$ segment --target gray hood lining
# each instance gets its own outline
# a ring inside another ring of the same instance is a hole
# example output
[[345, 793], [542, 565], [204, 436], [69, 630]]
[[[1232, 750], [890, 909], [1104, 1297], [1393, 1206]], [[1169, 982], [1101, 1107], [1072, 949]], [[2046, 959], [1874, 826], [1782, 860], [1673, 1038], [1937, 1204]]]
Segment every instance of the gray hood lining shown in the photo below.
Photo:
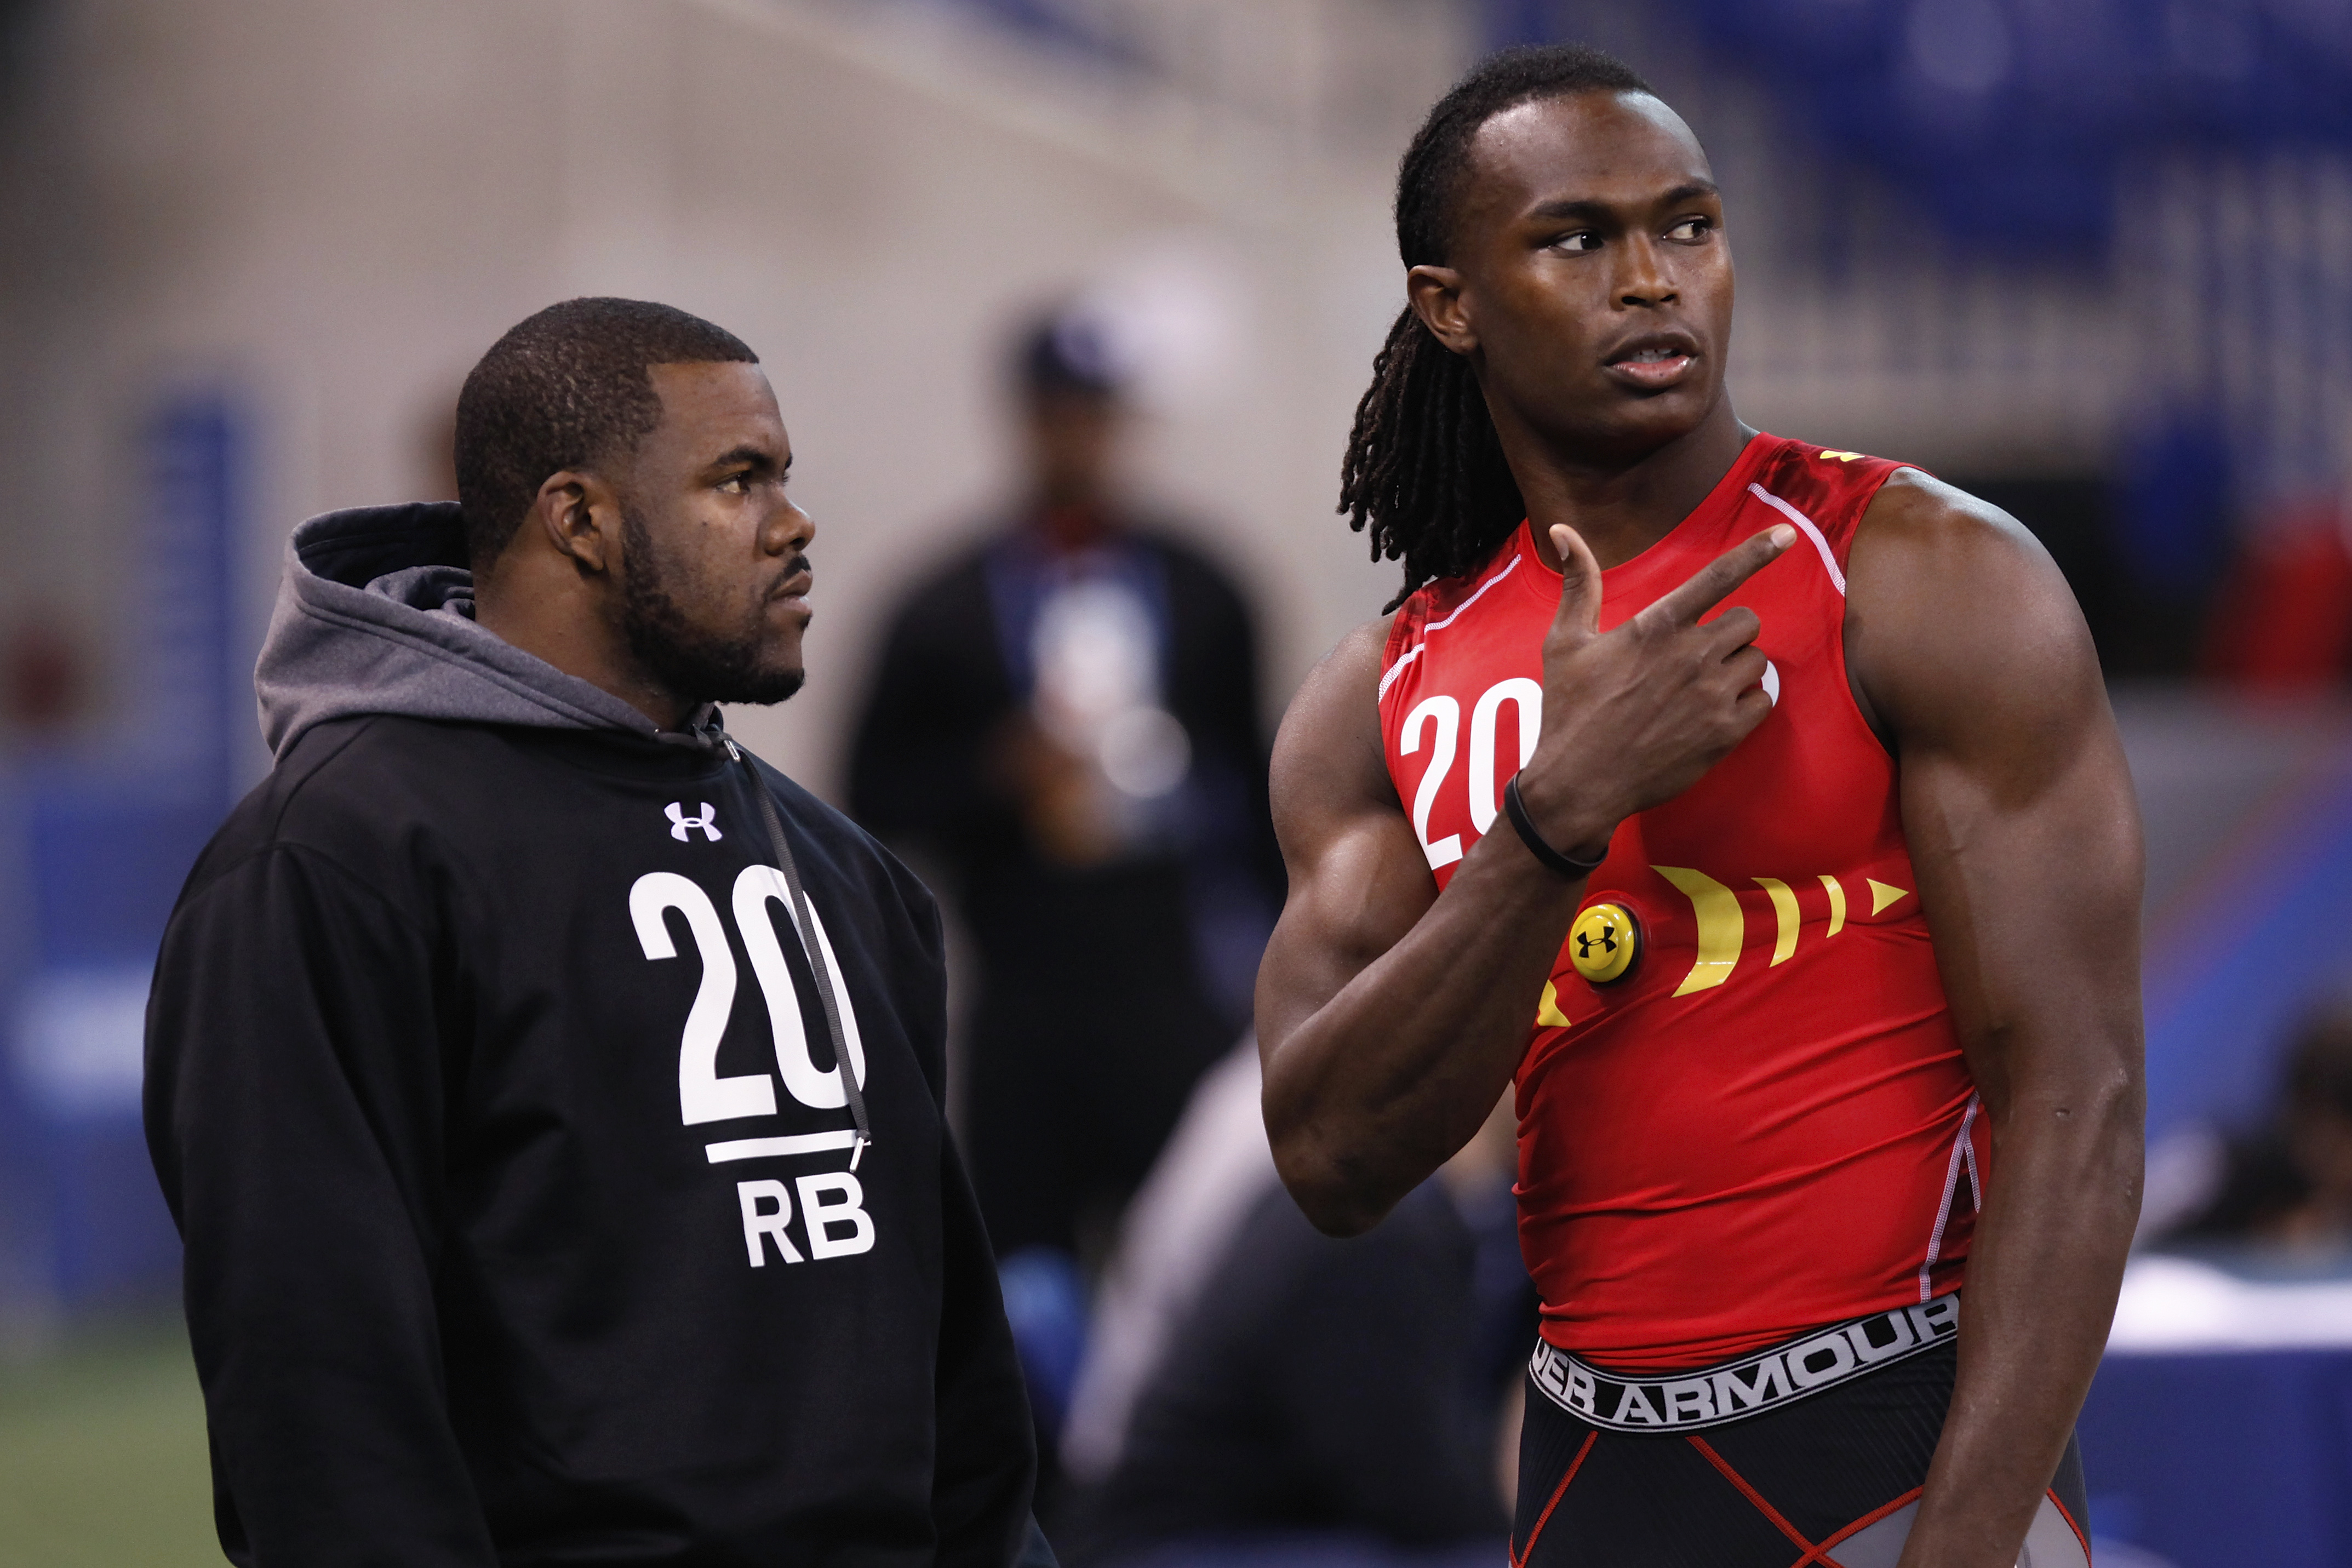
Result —
[[556, 729], [625, 731], [650, 738], [660, 733], [651, 721], [620, 699], [501, 640], [471, 619], [471, 574], [450, 556], [462, 547], [462, 515], [455, 503], [420, 503], [331, 512], [303, 522], [289, 540], [280, 589], [255, 674], [262, 732], [275, 755], [282, 755], [306, 730], [331, 720], [380, 714]]

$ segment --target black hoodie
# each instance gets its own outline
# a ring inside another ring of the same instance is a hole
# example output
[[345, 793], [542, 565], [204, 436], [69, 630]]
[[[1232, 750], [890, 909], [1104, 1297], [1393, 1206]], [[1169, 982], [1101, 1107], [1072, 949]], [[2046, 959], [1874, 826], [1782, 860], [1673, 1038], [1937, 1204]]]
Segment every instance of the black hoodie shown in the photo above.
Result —
[[[232, 1560], [266, 1568], [522, 1564], [1009, 1564], [1024, 1548], [1034, 1462], [1027, 1413], [987, 1243], [943, 1121], [944, 984], [938, 914], [921, 884], [856, 826], [718, 734], [663, 735], [625, 704], [502, 643], [474, 623], [455, 506], [332, 513], [298, 530], [257, 681], [276, 768], [220, 829], [188, 879], [164, 940], [149, 1012], [147, 1127], [156, 1168], [186, 1243], [185, 1302], [209, 1418], [220, 1534]], [[859, 1149], [820, 996], [754, 788], [765, 787], [802, 879], [873, 1140]]]

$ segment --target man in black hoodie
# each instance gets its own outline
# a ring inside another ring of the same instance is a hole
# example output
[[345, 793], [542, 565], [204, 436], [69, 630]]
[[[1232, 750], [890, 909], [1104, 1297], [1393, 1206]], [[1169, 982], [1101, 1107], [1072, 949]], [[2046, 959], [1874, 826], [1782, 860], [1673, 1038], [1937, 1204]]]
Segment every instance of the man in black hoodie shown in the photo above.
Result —
[[711, 324], [656, 304], [582, 299], [547, 310], [509, 331], [470, 374], [458, 406], [460, 503], [330, 513], [297, 530], [257, 681], [275, 770], [222, 827], [189, 879], [164, 940], [149, 1014], [147, 1127], [156, 1168], [186, 1243], [185, 1301], [210, 1423], [219, 1533], [232, 1561], [263, 1568], [586, 1563], [969, 1565], [1051, 1562], [1030, 1521], [1031, 1429], [984, 1233], [942, 1120], [944, 989], [938, 916], [924, 888], [861, 831], [724, 736], [710, 703], [781, 701], [800, 686], [813, 522], [784, 494], [791, 451], [772, 392], [748, 348]]

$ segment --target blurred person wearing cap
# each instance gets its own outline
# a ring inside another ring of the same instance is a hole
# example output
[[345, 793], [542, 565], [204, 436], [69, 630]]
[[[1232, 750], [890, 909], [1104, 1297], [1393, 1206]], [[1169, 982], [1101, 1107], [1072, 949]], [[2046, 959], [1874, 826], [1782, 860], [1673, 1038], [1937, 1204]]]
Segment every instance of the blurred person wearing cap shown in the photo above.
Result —
[[228, 818], [193, 870], [164, 935], [149, 1011], [145, 1121], [155, 1168], [185, 1244], [184, 1303], [205, 1402], [221, 1544], [242, 1568], [583, 1563], [1046, 1568], [1052, 1559], [1029, 1516], [1035, 1462], [1021, 1375], [982, 1223], [945, 1124], [946, 979], [937, 906], [877, 842], [728, 736], [713, 704], [782, 702], [802, 686], [815, 523], [786, 493], [793, 454], [772, 389], [751, 349], [712, 323], [649, 301], [587, 298], [552, 306], [511, 329], [476, 365], [458, 399], [456, 452], [460, 500], [334, 511], [296, 528], [256, 683], [274, 769]]
[[[1068, 307], [1037, 321], [1019, 341], [1012, 367], [1024, 461], [1021, 492], [982, 524], [981, 541], [914, 586], [890, 620], [856, 735], [849, 791], [854, 816], [886, 839], [905, 842], [944, 876], [977, 950], [977, 995], [970, 1027], [967, 1130], [974, 1180], [995, 1247], [1013, 1270], [1100, 1254], [1122, 1206], [1149, 1170], [1196, 1079], [1244, 1029], [1256, 963], [1279, 900], [1279, 864], [1269, 828], [1254, 628], [1245, 599], [1224, 571], [1122, 492], [1120, 450], [1132, 421], [1129, 379], [1108, 323]], [[1034, 1387], [1049, 1424], [1061, 1389]]]

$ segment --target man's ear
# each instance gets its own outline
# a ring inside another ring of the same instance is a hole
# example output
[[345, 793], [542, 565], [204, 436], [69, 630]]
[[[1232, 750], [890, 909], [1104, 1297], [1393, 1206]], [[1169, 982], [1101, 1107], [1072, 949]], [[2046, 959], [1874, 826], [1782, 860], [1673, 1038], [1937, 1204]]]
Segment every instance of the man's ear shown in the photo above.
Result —
[[524, 527], [537, 530], [557, 553], [569, 558], [582, 572], [600, 574], [610, 570], [619, 558], [620, 509], [618, 498], [609, 484], [593, 474], [566, 468], [549, 477], [541, 486]]
[[1406, 281], [1411, 306], [1439, 342], [1454, 353], [1465, 354], [1475, 352], [1479, 343], [1462, 295], [1462, 274], [1451, 268], [1423, 265], [1410, 268]]

